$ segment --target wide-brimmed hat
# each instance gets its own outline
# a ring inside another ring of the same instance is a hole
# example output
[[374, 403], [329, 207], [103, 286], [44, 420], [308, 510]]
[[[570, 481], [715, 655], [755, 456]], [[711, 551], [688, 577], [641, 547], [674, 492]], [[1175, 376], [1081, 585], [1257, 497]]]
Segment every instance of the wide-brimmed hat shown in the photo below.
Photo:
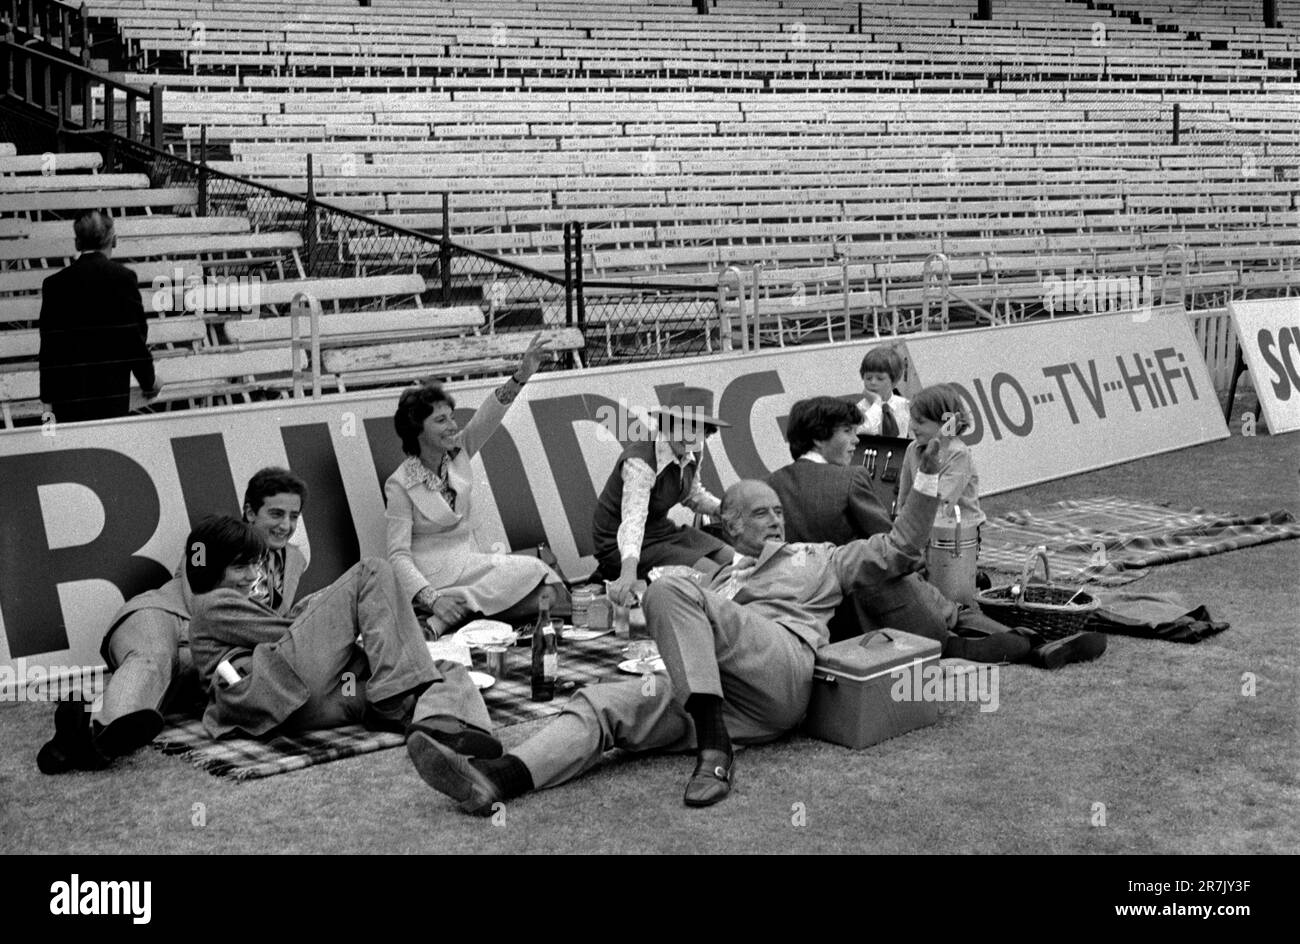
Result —
[[717, 428], [732, 425], [718, 418], [713, 412], [713, 392], [707, 388], [683, 386], [671, 389], [664, 404], [649, 413], [681, 421], [692, 421]]

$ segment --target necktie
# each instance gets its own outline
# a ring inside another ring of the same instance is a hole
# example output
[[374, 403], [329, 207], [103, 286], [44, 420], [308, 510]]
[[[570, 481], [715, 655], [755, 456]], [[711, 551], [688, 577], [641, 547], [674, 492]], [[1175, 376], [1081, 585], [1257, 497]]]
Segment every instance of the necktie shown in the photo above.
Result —
[[887, 402], [882, 402], [882, 420], [881, 433], [883, 437], [896, 438], [899, 436], [899, 429], [896, 418]]

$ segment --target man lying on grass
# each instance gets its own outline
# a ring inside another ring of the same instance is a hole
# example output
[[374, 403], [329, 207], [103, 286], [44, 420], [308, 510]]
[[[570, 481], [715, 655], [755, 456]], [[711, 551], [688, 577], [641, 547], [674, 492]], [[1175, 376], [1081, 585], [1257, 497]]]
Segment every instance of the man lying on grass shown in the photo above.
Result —
[[[573, 698], [556, 720], [509, 754], [494, 760], [470, 760], [418, 730], [408, 735], [408, 752], [422, 779], [472, 813], [489, 814], [494, 803], [570, 780], [595, 764], [608, 749], [697, 751], [697, 763], [684, 792], [687, 806], [707, 806], [726, 798], [732, 785], [733, 743], [768, 742], [794, 728], [803, 718], [809, 701], [816, 650], [828, 641], [827, 622], [847, 592], [870, 592], [911, 572], [921, 558], [934, 519], [941, 443], [935, 438], [924, 451], [914, 489], [890, 532], [843, 544], [786, 544], [782, 505], [769, 485], [743, 480], [725, 492], [721, 516], [738, 554], [706, 584], [683, 576], [667, 577], [653, 583], [643, 600], [648, 629], [657, 642], [669, 675], [587, 687]], [[1011, 631], [991, 636], [980, 652], [987, 661], [1017, 661], [1029, 653], [1030, 641]]]
[[[130, 598], [112, 618], [99, 651], [112, 672], [96, 712], [80, 698], [61, 702], [55, 713], [55, 736], [38, 751], [37, 766], [44, 774], [59, 774], [74, 770], [98, 770], [150, 743], [163, 728], [165, 711], [189, 712], [206, 702], [206, 693], [200, 692], [189, 651], [188, 628], [193, 600], [181, 565], [168, 583]], [[265, 578], [254, 591], [272, 609], [281, 614], [289, 612], [308, 561], [304, 553], [290, 542], [298, 526], [307, 491], [304, 481], [286, 469], [269, 466], [258, 471], [248, 482], [243, 503], [244, 520], [264, 539], [268, 554], [262, 562]]]
[[[190, 634], [192, 658], [210, 698], [203, 722], [209, 735], [260, 737], [360, 723], [372, 729], [405, 732], [410, 724], [436, 742], [477, 757], [500, 757], [502, 747], [489, 733], [491, 725], [484, 703], [463, 665], [431, 659], [420, 625], [387, 560], [366, 557], [328, 587], [299, 602], [287, 615], [280, 615], [250, 593], [260, 570], [263, 546], [259, 533], [235, 518], [217, 518], [204, 521], [187, 546], [186, 575], [194, 600]], [[192, 553], [197, 543], [203, 554]]]

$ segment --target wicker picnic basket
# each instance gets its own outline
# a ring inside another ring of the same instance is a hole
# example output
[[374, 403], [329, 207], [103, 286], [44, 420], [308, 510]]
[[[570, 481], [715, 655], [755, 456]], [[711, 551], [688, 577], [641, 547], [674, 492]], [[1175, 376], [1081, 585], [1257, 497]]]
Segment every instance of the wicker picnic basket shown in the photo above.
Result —
[[[1009, 627], [1026, 627], [1049, 639], [1058, 639], [1083, 630], [1088, 620], [1099, 605], [1097, 598], [1077, 588], [1052, 584], [1046, 548], [1040, 545], [1027, 557], [1018, 582], [981, 591], [976, 596], [976, 601], [987, 616]], [[1031, 585], [1029, 581], [1036, 561], [1042, 561], [1044, 583]]]

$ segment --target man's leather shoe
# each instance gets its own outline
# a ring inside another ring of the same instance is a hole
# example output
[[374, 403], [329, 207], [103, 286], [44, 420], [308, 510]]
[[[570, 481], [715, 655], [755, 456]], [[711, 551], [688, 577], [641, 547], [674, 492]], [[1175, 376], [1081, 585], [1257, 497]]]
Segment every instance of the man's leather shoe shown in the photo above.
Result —
[[701, 750], [699, 755], [695, 769], [686, 787], [684, 798], [685, 805], [692, 807], [706, 807], [717, 803], [726, 798], [731, 791], [733, 779], [734, 756], [718, 750]]
[[416, 731], [422, 732], [450, 749], [455, 753], [481, 759], [490, 760], [500, 758], [504, 752], [501, 743], [492, 735], [466, 725], [457, 719], [434, 716], [422, 719], [407, 726], [404, 732], [407, 736]]
[[37, 756], [38, 769], [44, 774], [51, 775], [65, 773], [72, 770], [100, 770], [109, 766], [109, 761], [95, 750], [91, 734], [90, 719], [84, 702], [79, 699], [58, 702], [55, 713], [55, 736], [40, 749]]
[[145, 709], [122, 716], [115, 720], [94, 735], [94, 743], [98, 752], [109, 758], [121, 757], [134, 752], [152, 741], [163, 730], [165, 723], [163, 716], [157, 710]]
[[483, 816], [490, 815], [495, 804], [503, 800], [503, 796], [496, 784], [483, 773], [474, 767], [469, 757], [458, 753], [417, 726], [412, 726], [407, 742], [408, 755], [422, 779], [433, 788], [456, 801], [465, 812]]
[[1079, 632], [1066, 637], [1043, 644], [1033, 649], [1030, 658], [1031, 664], [1048, 669], [1057, 669], [1068, 664], [1096, 659], [1106, 651], [1107, 640], [1104, 634], [1095, 632]]

